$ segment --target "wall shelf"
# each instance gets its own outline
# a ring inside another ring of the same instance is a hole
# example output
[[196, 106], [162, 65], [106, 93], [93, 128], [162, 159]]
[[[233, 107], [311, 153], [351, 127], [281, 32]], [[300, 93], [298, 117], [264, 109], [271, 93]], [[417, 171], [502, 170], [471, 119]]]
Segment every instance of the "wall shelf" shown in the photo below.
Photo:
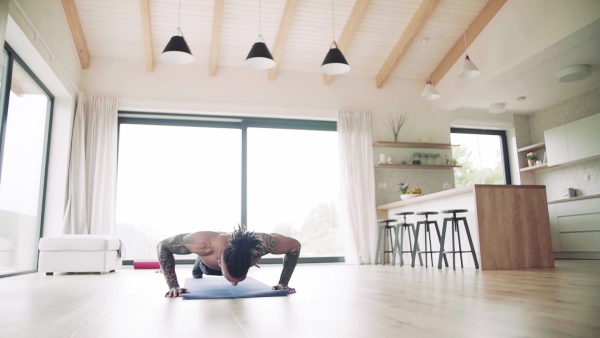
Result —
[[401, 164], [377, 164], [376, 163], [375, 168], [381, 168], [402, 169], [427, 169], [448, 170], [454, 168], [456, 168], [456, 166], [446, 165], [423, 165]]
[[373, 147], [386, 147], [409, 148], [416, 148], [439, 149], [450, 149], [453, 147], [457, 147], [460, 145], [455, 145], [439, 143], [434, 143], [412, 142], [396, 142], [378, 141], [373, 143]]
[[543, 163], [538, 165], [526, 167], [520, 169], [520, 172], [534, 172], [540, 170], [547, 169], [548, 165], [547, 163]]
[[524, 152], [530, 152], [543, 149], [545, 148], [545, 142], [541, 142], [541, 143], [534, 144], [524, 147], [520, 148], [517, 150], [519, 153]]

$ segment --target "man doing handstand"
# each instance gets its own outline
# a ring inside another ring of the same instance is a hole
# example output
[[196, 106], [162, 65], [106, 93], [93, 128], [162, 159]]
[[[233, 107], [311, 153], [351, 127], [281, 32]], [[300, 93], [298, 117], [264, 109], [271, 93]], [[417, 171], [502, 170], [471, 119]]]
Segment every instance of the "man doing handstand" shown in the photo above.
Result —
[[189, 254], [194, 253], [198, 255], [192, 272], [193, 278], [202, 278], [202, 274], [211, 275], [222, 275], [234, 286], [245, 279], [249, 268], [257, 263], [261, 257], [267, 254], [285, 254], [282, 273], [278, 285], [274, 286], [274, 290], [286, 289], [290, 293], [295, 293], [295, 289], [287, 286], [298, 261], [301, 245], [296, 239], [278, 234], [259, 233], [244, 231], [239, 228], [232, 233], [205, 231], [177, 235], [166, 239], [160, 242], [157, 247], [159, 261], [169, 289], [164, 297], [179, 297], [188, 290], [179, 286], [176, 275], [174, 254]]

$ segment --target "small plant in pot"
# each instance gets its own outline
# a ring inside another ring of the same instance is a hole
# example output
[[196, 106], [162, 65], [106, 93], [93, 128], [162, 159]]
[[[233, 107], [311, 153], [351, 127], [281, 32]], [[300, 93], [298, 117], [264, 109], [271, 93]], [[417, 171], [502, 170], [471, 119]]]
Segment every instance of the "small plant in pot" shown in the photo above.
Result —
[[536, 164], [536, 160], [537, 158], [535, 153], [533, 152], [531, 152], [527, 154], [526, 157], [529, 166], [534, 166]]

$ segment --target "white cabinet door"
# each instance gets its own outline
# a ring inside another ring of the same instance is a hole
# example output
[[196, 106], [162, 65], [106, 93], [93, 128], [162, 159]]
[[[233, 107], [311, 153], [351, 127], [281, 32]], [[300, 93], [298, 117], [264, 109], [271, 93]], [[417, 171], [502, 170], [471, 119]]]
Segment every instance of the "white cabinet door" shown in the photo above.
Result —
[[555, 252], [559, 252], [561, 251], [560, 242], [560, 235], [558, 221], [556, 204], [549, 204], [548, 206], [550, 225], [551, 229], [551, 233], [553, 248]]
[[568, 146], [569, 161], [575, 161], [600, 155], [600, 114], [596, 114], [586, 118], [566, 124], [566, 138]]
[[567, 144], [566, 127], [565, 125], [557, 127], [544, 131], [544, 138], [545, 142], [548, 166], [552, 166], [569, 162], [569, 153]]

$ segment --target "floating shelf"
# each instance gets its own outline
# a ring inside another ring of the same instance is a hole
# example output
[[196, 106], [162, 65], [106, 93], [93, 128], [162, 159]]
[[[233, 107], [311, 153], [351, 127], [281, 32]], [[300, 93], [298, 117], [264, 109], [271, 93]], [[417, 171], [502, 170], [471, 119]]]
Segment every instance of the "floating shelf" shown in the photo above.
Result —
[[401, 164], [377, 164], [376, 163], [375, 168], [383, 168], [404, 169], [431, 169], [446, 170], [454, 168], [456, 168], [456, 166], [444, 165], [423, 165]]
[[380, 141], [373, 143], [373, 147], [386, 147], [409, 148], [417, 148], [440, 149], [450, 149], [453, 147], [458, 147], [459, 145], [446, 144], [440, 143], [433, 143], [411, 142], [393, 142]]
[[548, 164], [546, 163], [541, 163], [543, 164], [527, 167], [522, 168], [521, 167], [520, 172], [534, 172], [540, 170], [546, 169], [548, 166]]
[[545, 142], [540, 142], [542, 143], [533, 144], [529, 146], [524, 147], [517, 150], [519, 152], [529, 152], [538, 150], [546, 148], [545, 147]]

